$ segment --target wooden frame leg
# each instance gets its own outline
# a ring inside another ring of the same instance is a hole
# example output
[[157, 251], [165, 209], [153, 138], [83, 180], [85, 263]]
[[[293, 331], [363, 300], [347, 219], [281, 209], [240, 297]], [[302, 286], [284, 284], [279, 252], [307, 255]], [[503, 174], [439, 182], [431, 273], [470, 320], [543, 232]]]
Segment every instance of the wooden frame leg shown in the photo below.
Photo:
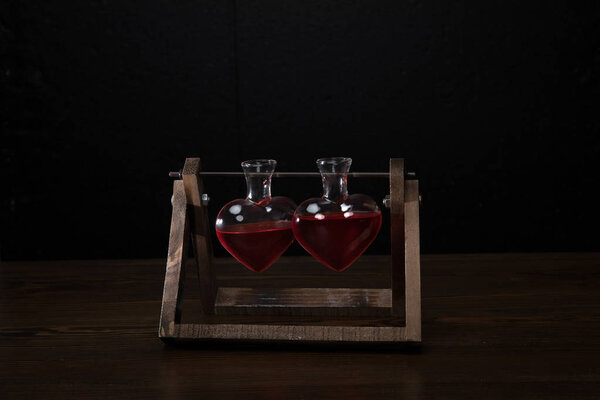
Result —
[[405, 315], [405, 227], [404, 215], [405, 209], [405, 204], [404, 160], [399, 158], [392, 158], [390, 161], [390, 212], [391, 256], [392, 260], [391, 269], [392, 311], [393, 317], [401, 317]]
[[187, 205], [183, 182], [176, 180], [173, 184], [173, 201], [171, 225], [168, 254], [160, 322], [159, 335], [162, 338], [175, 336], [176, 326], [179, 325], [181, 318], [181, 306], [183, 290], [184, 274], [184, 268], [187, 257], [187, 247], [189, 240], [189, 223], [187, 213]]
[[214, 307], [217, 290], [215, 273], [212, 262], [213, 255], [209, 220], [206, 206], [202, 202], [201, 196], [204, 192], [204, 185], [202, 179], [199, 174], [201, 170], [201, 162], [199, 158], [187, 158], [182, 173], [183, 182], [193, 224], [191, 228], [192, 240], [198, 272], [198, 276], [201, 294], [201, 309], [204, 315], [213, 315], [215, 311]]
[[405, 252], [405, 316], [407, 336], [410, 340], [420, 342], [421, 340], [421, 287], [419, 226], [419, 192], [417, 180], [406, 180], [405, 201], [405, 242], [406, 240]]

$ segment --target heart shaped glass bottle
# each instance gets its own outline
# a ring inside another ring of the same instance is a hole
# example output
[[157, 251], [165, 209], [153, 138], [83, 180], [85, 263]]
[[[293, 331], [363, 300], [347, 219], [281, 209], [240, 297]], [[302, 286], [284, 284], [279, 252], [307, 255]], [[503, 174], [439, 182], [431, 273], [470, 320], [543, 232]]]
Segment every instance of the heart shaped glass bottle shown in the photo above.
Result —
[[219, 212], [216, 222], [216, 231], [219, 241], [229, 252], [236, 259], [252, 271], [261, 272], [270, 267], [293, 242], [292, 223], [293, 214], [296, 206], [292, 200], [286, 197], [271, 197], [271, 178], [277, 164], [275, 160], [249, 160], [241, 163], [247, 183], [247, 197], [243, 199], [236, 199], [226, 204]]
[[367, 248], [378, 234], [382, 220], [381, 213], [375, 201], [367, 195], [359, 194], [348, 195], [347, 184], [347, 176], [352, 162], [350, 158], [335, 157], [318, 159], [317, 164], [322, 177], [323, 189], [323, 197], [307, 199], [299, 205], [295, 212], [292, 226], [295, 238], [309, 253], [328, 267], [336, 271], [342, 271], [352, 264]]

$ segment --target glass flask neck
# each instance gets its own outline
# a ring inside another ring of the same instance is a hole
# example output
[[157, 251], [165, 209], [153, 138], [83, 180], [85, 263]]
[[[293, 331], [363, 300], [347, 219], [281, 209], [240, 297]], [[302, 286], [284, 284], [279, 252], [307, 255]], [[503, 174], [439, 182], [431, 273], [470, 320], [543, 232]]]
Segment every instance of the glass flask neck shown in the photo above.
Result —
[[348, 196], [347, 181], [347, 177], [352, 161], [350, 158], [338, 157], [333, 158], [323, 158], [317, 160], [317, 165], [322, 176], [323, 190], [323, 198], [335, 202], [340, 202], [345, 200]]
[[271, 198], [271, 178], [277, 164], [275, 160], [249, 160], [241, 163], [245, 175], [247, 186], [247, 199], [253, 202], [258, 203]]

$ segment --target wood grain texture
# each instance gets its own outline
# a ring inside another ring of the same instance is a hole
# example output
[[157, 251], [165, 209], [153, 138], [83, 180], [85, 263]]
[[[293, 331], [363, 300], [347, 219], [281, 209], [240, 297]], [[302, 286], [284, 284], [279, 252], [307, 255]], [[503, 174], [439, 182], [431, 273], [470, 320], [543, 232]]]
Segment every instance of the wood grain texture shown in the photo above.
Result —
[[191, 209], [192, 222], [191, 226], [192, 240], [200, 284], [200, 288], [202, 295], [202, 312], [206, 314], [210, 314], [214, 313], [214, 303], [216, 294], [215, 273], [212, 264], [213, 255], [210, 231], [210, 225], [208, 216], [206, 206], [202, 204], [201, 195], [205, 193], [203, 181], [198, 174], [201, 170], [201, 160], [198, 158], [187, 158], [182, 171], [182, 176], [185, 188], [188, 203]]
[[402, 342], [409, 341], [404, 327], [334, 326], [317, 326], [285, 324], [287, 325], [259, 324], [244, 323], [246, 324], [184, 324], [176, 325], [175, 337], [179, 341], [191, 340], [220, 341], [239, 341], [264, 343], [268, 342], [279, 343], [287, 343], [291, 341], [298, 343], [342, 344], [348, 342], [352, 343], [369, 344], [375, 343], [392, 345]]
[[[166, 260], [95, 260], [96, 261], [0, 262], [0, 396], [3, 399], [150, 399], [201, 397], [202, 399], [597, 399], [600, 392], [600, 253], [480, 254], [422, 255], [423, 346], [420, 354], [367, 349], [350, 350], [208, 344], [194, 349], [165, 346], [156, 337]], [[234, 262], [218, 258], [214, 264], [221, 286], [247, 286], [267, 283], [278, 288], [291, 278], [298, 287], [309, 287], [323, 268], [310, 258], [283, 259], [279, 269], [258, 279]], [[359, 284], [378, 287], [388, 282], [389, 257], [364, 257], [346, 273], [334, 275], [341, 286]], [[198, 299], [197, 281], [191, 271], [186, 282], [186, 296]], [[325, 270], [322, 276], [328, 279], [331, 275]]]
[[173, 198], [171, 226], [169, 241], [169, 245], [163, 293], [163, 298], [159, 330], [159, 337], [166, 337], [175, 334], [175, 324], [181, 323], [181, 309], [184, 280], [185, 263], [187, 259], [187, 251], [189, 239], [189, 226], [187, 214], [187, 210], [186, 197], [182, 180], [173, 182]]
[[391, 254], [392, 258], [391, 267], [392, 311], [393, 316], [402, 316], [405, 312], [405, 249], [404, 202], [405, 197], [404, 170], [404, 159], [398, 158], [392, 158], [390, 161], [390, 224]]
[[407, 337], [415, 341], [421, 341], [421, 273], [420, 269], [419, 214], [419, 188], [417, 180], [407, 180], [405, 183], [405, 281], [405, 314], [407, 333]]
[[217, 315], [233, 315], [237, 314], [250, 315], [305, 315], [338, 316], [358, 315], [369, 316], [382, 316], [391, 315], [391, 290], [387, 289], [326, 288], [259, 288], [219, 287], [215, 306]]

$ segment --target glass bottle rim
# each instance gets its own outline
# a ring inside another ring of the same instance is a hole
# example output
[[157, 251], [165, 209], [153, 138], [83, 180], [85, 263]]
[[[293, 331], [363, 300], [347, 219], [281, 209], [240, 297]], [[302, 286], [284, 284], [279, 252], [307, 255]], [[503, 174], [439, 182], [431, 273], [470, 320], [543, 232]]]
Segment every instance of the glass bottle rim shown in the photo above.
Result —
[[326, 165], [330, 164], [333, 165], [337, 165], [346, 163], [350, 163], [352, 162], [352, 158], [346, 157], [323, 157], [325, 158], [320, 158], [316, 160], [317, 165]]
[[248, 160], [241, 162], [242, 169], [243, 168], [253, 168], [257, 169], [266, 168], [273, 169], [277, 166], [277, 161], [273, 159], [251, 159], [253, 160]]

